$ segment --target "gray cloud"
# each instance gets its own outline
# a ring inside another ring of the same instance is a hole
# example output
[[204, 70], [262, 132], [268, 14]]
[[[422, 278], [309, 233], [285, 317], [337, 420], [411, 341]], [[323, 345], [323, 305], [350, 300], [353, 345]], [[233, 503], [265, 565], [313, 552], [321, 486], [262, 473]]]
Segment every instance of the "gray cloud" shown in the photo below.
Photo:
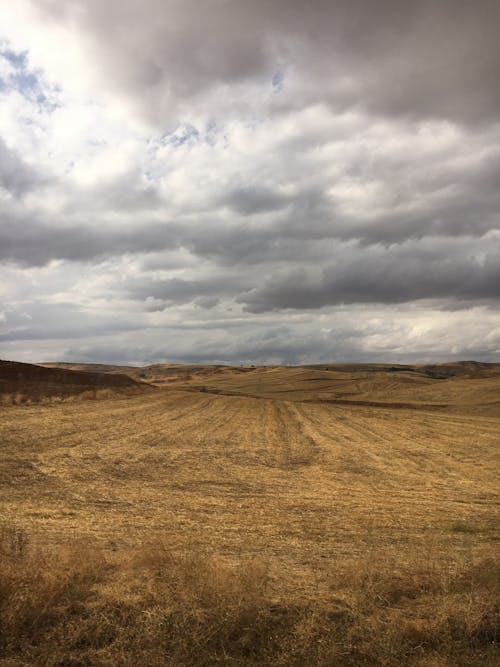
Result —
[[42, 301], [37, 303], [28, 305], [23, 313], [6, 311], [0, 327], [0, 344], [21, 341], [43, 341], [48, 339], [68, 341], [81, 338], [83, 328], [86, 336], [103, 335], [107, 336], [125, 332], [134, 331], [144, 326], [139, 313], [135, 321], [123, 315], [111, 317], [101, 313], [85, 313], [70, 303], [54, 304]]
[[18, 153], [8, 147], [0, 136], [0, 193], [3, 188], [15, 197], [20, 197], [40, 186], [46, 181], [37, 170], [23, 160]]
[[[231, 205], [235, 215], [228, 224], [215, 209], [206, 213], [190, 214], [190, 222], [150, 222], [154, 210], [166, 208], [165, 217], [172, 217], [165, 204], [160, 204], [157, 195], [145, 195], [139, 188], [134, 195], [134, 188], [127, 179], [121, 189], [114, 190], [112, 201], [102, 195], [102, 187], [86, 192], [72, 193], [73, 208], [48, 222], [46, 212], [19, 204], [5, 203], [0, 214], [0, 259], [14, 261], [24, 265], [42, 265], [53, 259], [89, 261], [109, 255], [150, 252], [167, 248], [184, 248], [194, 254], [224, 265], [240, 262], [253, 264], [284, 259], [293, 260], [308, 256], [322, 258], [321, 241], [357, 239], [367, 244], [401, 243], [408, 239], [430, 236], [482, 236], [491, 230], [500, 229], [500, 193], [497, 183], [500, 178], [500, 156], [495, 156], [461, 171], [453, 167], [426, 165], [424, 160], [400, 168], [379, 164], [346, 182], [351, 188], [381, 187], [386, 190], [372, 208], [358, 212], [343, 209], [342, 200], [324, 192], [328, 184], [302, 190], [286, 197], [271, 186], [262, 187], [257, 184], [244, 190], [233, 190], [224, 196], [224, 202]], [[18, 193], [40, 182], [32, 172], [5, 169], [5, 178]], [[109, 210], [124, 216], [124, 223], [96, 225], [92, 220], [106, 214]], [[270, 219], [254, 225], [253, 218], [261, 213], [272, 214]], [[83, 219], [82, 211], [88, 211], [89, 220]], [[381, 174], [374, 180], [379, 166]], [[140, 218], [132, 217], [136, 210]]]
[[425, 299], [469, 300], [496, 299], [500, 296], [500, 248], [497, 241], [497, 250], [479, 259], [468, 255], [451, 257], [436, 253], [420, 254], [418, 246], [409, 250], [396, 247], [385, 249], [376, 247], [362, 253], [354, 251], [347, 256], [340, 258], [336, 264], [325, 267], [317, 276], [303, 269], [294, 269], [269, 278], [264, 284], [240, 296], [238, 300], [245, 305], [246, 310], [256, 313], [281, 309], [316, 309], [327, 305], [361, 303], [399, 303]]
[[1, 219], [0, 234], [0, 260], [11, 261], [27, 266], [41, 266], [55, 259], [78, 261], [98, 260], [106, 257], [130, 253], [153, 251], [159, 248], [176, 247], [178, 232], [174, 226], [167, 224], [146, 224], [136, 229], [114, 229], [81, 225], [77, 227], [58, 227], [34, 222], [26, 215], [13, 215]]
[[[30, 0], [37, 27], [44, 50], [43, 31], [56, 24], [73, 45], [59, 69], [34, 41], [11, 51], [3, 67], [8, 76], [0, 87], [0, 220], [0, 354], [36, 361], [43, 357], [118, 362], [188, 361], [289, 363], [342, 360], [424, 360], [432, 358], [500, 358], [500, 192], [499, 3], [495, 0], [407, 0], [313, 0], [310, 4], [293, 0], [205, 0], [108, 0]], [[36, 80], [53, 93], [54, 104], [40, 104]], [[24, 77], [14, 80], [8, 73], [17, 68]]]
[[180, 278], [160, 279], [153, 279], [148, 275], [139, 280], [132, 281], [125, 286], [127, 296], [132, 299], [147, 301], [158, 309], [163, 305], [164, 307], [172, 303], [179, 304], [196, 302], [202, 304], [211, 302], [215, 295], [231, 294], [236, 287], [234, 283], [230, 287], [227, 274], [206, 279], [189, 280]]
[[199, 323], [189, 322], [160, 331], [148, 338], [148, 344], [138, 345], [134, 335], [119, 339], [112, 345], [104, 340], [94, 339], [82, 345], [69, 344], [64, 359], [71, 360], [137, 364], [165, 362], [192, 363], [266, 363], [285, 364], [351, 361], [380, 361], [405, 362], [466, 359], [490, 360], [497, 355], [500, 345], [500, 331], [492, 332], [487, 341], [484, 335], [489, 325], [480, 325], [484, 312], [478, 311], [473, 318], [461, 320], [461, 326], [452, 337], [439, 335], [441, 329], [430, 326], [430, 332], [415, 339], [411, 334], [412, 325], [407, 325], [403, 318], [396, 323], [387, 318], [385, 310], [372, 310], [369, 315], [377, 319], [368, 329], [364, 320], [367, 313], [363, 310], [357, 310], [347, 315], [344, 311], [323, 322], [328, 328], [323, 328], [310, 319], [293, 321], [288, 316], [280, 321], [273, 319], [258, 319], [246, 320], [243, 326], [227, 325], [222, 321], [204, 328], [202, 345], [199, 338]]
[[224, 197], [223, 202], [235, 211], [246, 216], [265, 212], [276, 211], [286, 206], [290, 199], [269, 188], [261, 186], [235, 188], [227, 193]]
[[376, 3], [365, 0], [316, 0], [306, 3], [295, 0], [256, 0], [251, 3], [239, 0], [228, 3], [211, 0], [201, 3], [190, 0], [166, 0], [124, 1], [74, 0], [62, 4], [56, 0], [41, 0], [36, 3], [56, 20], [77, 23], [89, 48], [102, 63], [107, 86], [114, 85], [120, 93], [142, 101], [144, 111], [158, 120], [186, 102], [222, 85], [236, 85], [256, 78], [271, 77], [279, 66], [291, 68], [300, 80], [301, 99], [278, 100], [278, 104], [295, 104], [320, 97], [336, 107], [357, 106], [382, 114], [416, 117], [451, 118], [466, 122], [497, 120], [500, 104], [498, 26], [500, 19], [500, 6], [496, 0], [441, 0], [438, 4], [433, 0], [382, 0]]
[[[345, 358], [345, 355], [355, 354], [354, 350], [359, 346], [360, 333], [340, 326], [333, 335], [326, 335], [307, 327], [299, 332], [292, 327], [285, 325], [271, 325], [266, 330], [264, 336], [261, 330], [250, 326], [246, 333], [231, 337], [214, 330], [207, 329], [203, 346], [197, 349], [193, 344], [197, 337], [197, 331], [184, 326], [181, 330], [183, 338], [169, 339], [169, 348], [167, 354], [163, 345], [147, 348], [131, 344], [113, 348], [105, 344], [90, 346], [70, 347], [65, 355], [68, 360], [90, 361], [94, 360], [106, 363], [154, 363], [164, 362], [177, 363], [211, 363], [230, 364], [263, 363], [293, 364], [305, 359], [330, 360], [334, 358]], [[315, 348], [315, 355], [311, 356], [311, 348]], [[283, 340], [288, 341], [285, 346]]]

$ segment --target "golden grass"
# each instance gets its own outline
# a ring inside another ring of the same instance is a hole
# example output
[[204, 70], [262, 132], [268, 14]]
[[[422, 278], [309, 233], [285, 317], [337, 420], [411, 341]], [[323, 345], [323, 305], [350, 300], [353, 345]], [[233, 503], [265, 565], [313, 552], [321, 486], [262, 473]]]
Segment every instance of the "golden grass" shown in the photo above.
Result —
[[[402, 377], [399, 395], [393, 374], [384, 390], [383, 378], [350, 378], [353, 397], [371, 382], [378, 401], [419, 402], [417, 409], [331, 404], [324, 397], [340, 392], [336, 376], [327, 382], [321, 373], [300, 369], [260, 369], [244, 374], [225, 371], [202, 379], [207, 391], [196, 391], [197, 378], [152, 393], [122, 396], [108, 391], [85, 401], [78, 398], [48, 404], [0, 406], [0, 665], [164, 665], [495, 665], [498, 660], [499, 567], [498, 562], [498, 451], [500, 420], [491, 407], [498, 394], [488, 393], [481, 379], [425, 380], [425, 397]], [[447, 409], [424, 408], [433, 392], [434, 402], [450, 402]]]
[[162, 541], [126, 554], [102, 554], [81, 544], [50, 550], [33, 550], [19, 534], [19, 529], [5, 528], [0, 532], [0, 644], [1, 664], [86, 665], [333, 665], [497, 665], [498, 620], [499, 566], [491, 560], [473, 562], [440, 557], [432, 550], [408, 559], [372, 548], [360, 558], [330, 562], [330, 597], [279, 600], [274, 596], [268, 566], [259, 559], [242, 559], [236, 564], [197, 548], [184, 551], [173, 550]]
[[79, 387], [72, 391], [62, 392], [58, 388], [57, 392], [47, 394], [29, 391], [24, 392], [20, 391], [14, 393], [5, 392], [0, 395], [0, 406], [23, 405], [43, 404], [46, 405], [84, 400], [91, 400], [130, 395], [135, 395], [139, 392], [134, 388], [120, 389], [102, 388], [104, 389], [83, 389]]

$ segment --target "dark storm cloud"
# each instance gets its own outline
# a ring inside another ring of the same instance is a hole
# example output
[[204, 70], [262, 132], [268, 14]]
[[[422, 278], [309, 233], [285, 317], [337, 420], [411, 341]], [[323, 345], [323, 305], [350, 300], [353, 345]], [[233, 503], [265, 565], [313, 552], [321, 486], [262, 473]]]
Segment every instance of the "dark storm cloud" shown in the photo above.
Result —
[[226, 275], [202, 280], [191, 280], [175, 278], [160, 280], [147, 277], [126, 284], [126, 295], [135, 300], [149, 301], [150, 310], [160, 310], [172, 303], [178, 304], [191, 303], [199, 297], [208, 298], [225, 293], [231, 293], [235, 288], [234, 283], [230, 288]]
[[[286, 65], [304, 79], [300, 104], [307, 98], [329, 100], [333, 106], [359, 106], [382, 114], [446, 118], [469, 122], [485, 122], [497, 118], [500, 101], [498, 26], [500, 22], [500, 5], [497, 0], [404, 0], [315, 0], [305, 3], [300, 0], [235, 0], [231, 2], [184, 0], [108, 0], [77, 0], [61, 3], [56, 0], [38, 0], [37, 7], [42, 7], [56, 20], [72, 22], [81, 26], [88, 48], [96, 50], [109, 86], [113, 85], [123, 94], [142, 100], [145, 112], [160, 119], [171, 107], [221, 84], [233, 84], [267, 76], [271, 80]], [[294, 100], [285, 101], [277, 94], [278, 104], [294, 104]]]
[[[38, 223], [33, 220], [31, 212], [7, 207], [0, 215], [0, 260], [11, 261], [24, 266], [41, 266], [55, 259], [86, 261], [125, 254], [153, 253], [163, 249], [185, 249], [194, 256], [211, 261], [220, 267], [264, 265], [270, 272], [277, 261], [291, 264], [325, 262], [339, 242], [356, 240], [367, 246], [383, 243], [388, 245], [405, 243], [408, 239], [449, 238], [449, 243], [460, 237], [481, 239], [488, 231], [500, 228], [498, 216], [492, 205], [498, 198], [497, 192], [492, 190], [490, 199], [478, 189], [476, 199], [469, 203], [460, 197], [432, 211], [432, 204], [424, 204], [422, 211], [409, 210], [389, 211], [374, 217], [367, 222], [335, 211], [335, 206], [328, 207], [320, 194], [314, 204], [309, 196], [307, 204], [299, 197], [289, 208], [287, 212], [267, 224], [255, 226], [235, 220], [229, 226], [213, 216], [208, 220], [201, 218], [195, 224], [183, 225], [179, 223], [145, 223], [139, 227], [98, 226], [81, 224], [68, 227]], [[163, 269], [161, 257], [154, 257], [150, 268]], [[148, 259], [143, 264], [148, 269]]]
[[176, 246], [176, 229], [170, 225], [147, 224], [142, 227], [130, 230], [83, 226], [75, 227], [58, 227], [33, 223], [27, 214], [8, 214], [1, 217], [0, 232], [0, 260], [14, 262], [24, 266], [42, 266], [55, 259], [78, 261], [98, 260], [106, 257], [132, 253], [152, 251]]
[[[105, 344], [86, 346], [74, 346], [67, 350], [65, 358], [69, 360], [90, 361], [99, 361], [105, 363], [139, 363], [200, 363], [229, 364], [262, 363], [293, 364], [298, 362], [310, 353], [311, 347], [316, 350], [316, 359], [320, 361], [332, 360], [337, 354], [342, 358], [353, 354], [359, 341], [359, 334], [339, 327], [339, 342], [334, 346], [329, 338], [317, 331], [309, 330], [298, 333], [290, 326], [277, 326], [272, 324], [264, 331], [248, 326], [245, 332], [237, 331], [221, 339], [220, 332], [213, 332], [208, 329], [205, 333], [203, 346], [198, 347], [194, 344], [197, 338], [198, 328], [185, 326], [179, 329], [173, 328], [172, 334], [178, 336], [167, 339], [164, 346], [148, 347], [133, 345], [120, 345], [112, 347]], [[226, 326], [221, 322], [220, 329]]]
[[[383, 159], [373, 165], [371, 170], [361, 175], [353, 182], [359, 184], [374, 182], [388, 186], [389, 198], [380, 211], [377, 201], [374, 211], [360, 215], [337, 212], [333, 215], [335, 231], [330, 232], [332, 236], [345, 239], [356, 238], [367, 243], [400, 243], [408, 239], [430, 236], [481, 236], [492, 230], [500, 230], [500, 151], [494, 151], [467, 167], [462, 163], [467, 160], [467, 152], [448, 161], [436, 159], [428, 163], [409, 154], [405, 164], [384, 163]], [[494, 136], [489, 136], [489, 141], [495, 141]], [[490, 148], [485, 139], [486, 151]]]
[[[270, 364], [286, 364], [336, 362], [415, 362], [443, 358], [450, 360], [464, 359], [491, 360], [500, 342], [498, 333], [486, 341], [478, 338], [476, 344], [468, 342], [478, 336], [474, 326], [466, 322], [455, 339], [463, 343], [454, 350], [450, 350], [447, 341], [430, 339], [422, 340], [422, 347], [416, 349], [401, 339], [402, 329], [391, 330], [391, 323], [368, 330], [359, 319], [363, 312], [353, 313], [351, 319], [341, 322], [337, 316], [330, 329], [323, 329], [314, 322], [290, 322], [289, 318], [279, 323], [272, 319], [262, 320], [255, 315], [252, 320], [246, 320], [243, 328], [231, 322], [210, 323], [203, 331], [203, 344], [199, 343], [199, 323], [173, 325], [161, 333], [161, 340], [156, 339], [146, 346], [137, 344], [133, 339], [126, 342], [118, 342], [112, 346], [104, 341], [96, 341], [90, 344], [73, 345], [66, 350], [65, 359], [69, 361], [100, 361], [104, 363], [123, 363], [140, 364], [167, 362], [171, 363]], [[386, 343], [375, 347], [369, 342], [372, 334], [385, 339]]]
[[362, 303], [377, 303], [394, 304], [424, 299], [466, 300], [498, 299], [500, 295], [500, 249], [497, 241], [497, 249], [484, 257], [479, 258], [464, 256], [450, 257], [432, 252], [426, 256], [416, 248], [409, 252], [396, 247], [387, 249], [373, 248], [360, 254], [355, 251], [350, 256], [340, 258], [335, 265], [324, 267], [318, 276], [304, 269], [293, 269], [269, 278], [264, 284], [238, 297], [247, 311], [256, 313], [284, 309], [316, 309], [328, 305]]
[[[309, 310], [331, 305], [364, 303], [395, 304], [425, 299], [441, 300], [444, 308], [450, 310], [468, 308], [480, 301], [492, 304], [500, 297], [500, 236], [492, 235], [486, 239], [460, 238], [453, 240], [434, 237], [386, 247], [381, 245], [364, 246], [356, 242], [305, 244], [301, 241], [289, 246], [287, 254], [285, 247], [272, 246], [268, 239], [269, 255], [263, 250], [259, 269], [250, 261], [240, 261], [216, 267], [210, 264], [203, 270], [192, 266], [190, 272], [194, 277], [161, 279], [150, 273], [121, 282], [119, 291], [125, 298], [144, 302], [146, 310], [151, 312], [164, 310], [175, 304], [201, 304], [235, 299], [248, 312], [256, 313], [286, 309]], [[260, 236], [263, 248], [266, 243]]]

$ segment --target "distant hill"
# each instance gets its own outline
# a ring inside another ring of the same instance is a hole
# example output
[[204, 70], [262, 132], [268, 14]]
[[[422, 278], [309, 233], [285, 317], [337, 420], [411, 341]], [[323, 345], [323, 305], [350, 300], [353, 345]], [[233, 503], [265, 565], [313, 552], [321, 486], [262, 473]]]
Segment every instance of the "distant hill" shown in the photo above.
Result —
[[48, 368], [83, 372], [88, 373], [95, 373], [100, 374], [104, 373], [109, 374], [121, 374], [130, 375], [141, 370], [141, 367], [129, 366], [109, 365], [105, 364], [91, 363], [61, 362], [44, 362], [42, 363], [38, 363], [37, 366]]
[[[171, 380], [184, 379], [188, 376], [194, 375], [205, 374], [211, 375], [224, 369], [230, 369], [231, 367], [218, 365], [198, 364], [154, 364], [141, 367], [109, 365], [88, 363], [56, 362], [42, 363], [39, 365], [48, 368], [53, 368], [85, 372], [96, 372], [110, 374], [125, 374], [137, 381], [157, 382], [161, 383], [166, 379]], [[244, 370], [239, 367], [232, 370]]]
[[[147, 365], [142, 367], [68, 362], [52, 362], [39, 364], [46, 368], [112, 375], [124, 374], [139, 382], [160, 385], [178, 384], [193, 379], [209, 378], [213, 376], [222, 377], [244, 374], [261, 369], [285, 369], [285, 366], [233, 366], [202, 364], [176, 364], [162, 363]], [[395, 374], [401, 376], [439, 380], [455, 378], [485, 378], [500, 375], [500, 364], [471, 361], [459, 361], [442, 363], [424, 364], [353, 363], [352, 364], [336, 363], [315, 364], [287, 367], [311, 371], [327, 371], [343, 374], [354, 374], [359, 377], [363, 374]]]
[[493, 363], [470, 361], [459, 361], [457, 362], [451, 362], [428, 364], [372, 364], [368, 363], [338, 364], [318, 364], [301, 366], [308, 369], [354, 373], [355, 372], [408, 372], [436, 379], [443, 379], [460, 376], [475, 377], [484, 377], [500, 374], [500, 363]]
[[26, 399], [38, 399], [51, 396], [64, 396], [80, 394], [86, 391], [93, 391], [105, 389], [117, 390], [132, 389], [142, 389], [146, 388], [124, 373], [116, 374], [72, 370], [65, 368], [50, 368], [42, 366], [12, 361], [0, 360], [0, 394], [19, 394]]

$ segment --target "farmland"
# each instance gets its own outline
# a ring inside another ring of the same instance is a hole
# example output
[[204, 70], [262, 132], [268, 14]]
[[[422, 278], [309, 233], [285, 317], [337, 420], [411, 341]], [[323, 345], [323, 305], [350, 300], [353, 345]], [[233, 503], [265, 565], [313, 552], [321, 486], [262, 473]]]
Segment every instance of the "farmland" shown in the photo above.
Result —
[[[92, 640], [95, 632], [82, 623], [83, 647], [77, 651], [61, 626], [59, 639], [43, 627], [22, 643], [12, 606], [3, 608], [3, 651], [6, 659], [47, 664], [70, 664], [78, 653], [83, 664], [171, 664], [341, 664], [418, 664], [423, 665], [496, 664], [498, 633], [498, 449], [500, 429], [500, 369], [465, 367], [437, 378], [422, 370], [336, 367], [191, 369], [189, 373], [156, 368], [152, 385], [126, 395], [117, 390], [41, 400], [6, 400], [0, 410], [0, 511], [10, 583], [23, 579], [20, 567], [42, 568], [41, 561], [70, 553], [92, 553], [95, 572], [79, 612], [66, 608], [64, 619], [127, 608], [133, 620], [113, 621], [108, 640]], [[253, 613], [262, 620], [266, 608], [280, 641], [258, 636], [241, 643], [248, 634], [247, 620], [228, 637], [203, 644], [214, 632], [203, 598], [201, 572], [214, 583], [209, 606], [224, 607], [224, 614]], [[191, 641], [169, 644], [154, 620], [174, 612], [178, 604], [192, 624], [176, 632]], [[131, 608], [152, 615], [148, 644], [129, 637], [138, 622]]]

